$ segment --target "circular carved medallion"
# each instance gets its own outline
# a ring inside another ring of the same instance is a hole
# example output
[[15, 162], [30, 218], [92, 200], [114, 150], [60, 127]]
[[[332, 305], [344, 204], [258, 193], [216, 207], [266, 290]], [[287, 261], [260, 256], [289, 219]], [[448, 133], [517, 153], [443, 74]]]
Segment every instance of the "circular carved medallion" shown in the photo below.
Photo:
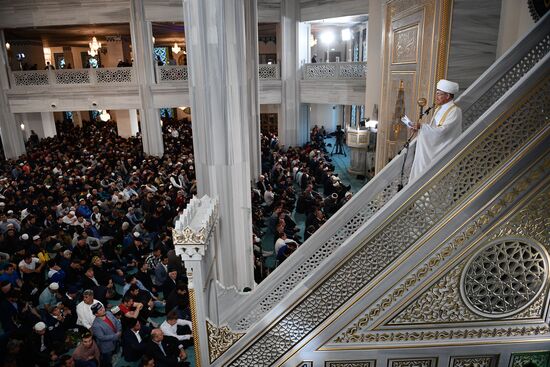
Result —
[[474, 312], [479, 315], [491, 318], [503, 318], [519, 312], [526, 308], [537, 298], [544, 288], [548, 275], [548, 258], [545, 249], [539, 244], [532, 240], [521, 238], [502, 238], [484, 246], [472, 257], [465, 267], [460, 284], [462, 297], [467, 306]]

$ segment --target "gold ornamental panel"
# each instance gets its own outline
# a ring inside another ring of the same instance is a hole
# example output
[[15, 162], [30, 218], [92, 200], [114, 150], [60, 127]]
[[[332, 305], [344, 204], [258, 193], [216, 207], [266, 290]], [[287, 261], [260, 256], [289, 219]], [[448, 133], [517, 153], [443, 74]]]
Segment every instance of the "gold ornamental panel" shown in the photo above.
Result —
[[392, 64], [417, 63], [418, 61], [418, 38], [419, 26], [417, 24], [412, 26], [393, 31], [393, 43], [394, 45], [392, 55]]

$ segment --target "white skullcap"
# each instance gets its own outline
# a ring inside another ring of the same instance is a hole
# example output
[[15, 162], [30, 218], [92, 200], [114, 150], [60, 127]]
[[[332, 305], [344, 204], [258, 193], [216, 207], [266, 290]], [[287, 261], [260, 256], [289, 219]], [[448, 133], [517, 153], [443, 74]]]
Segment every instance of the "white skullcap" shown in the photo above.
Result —
[[34, 237], [33, 235], [33, 240], [37, 240], [40, 239], [40, 235], [35, 235]]
[[49, 286], [50, 289], [53, 290], [58, 290], [59, 288], [59, 284], [55, 282], [52, 282]]
[[45, 330], [46, 328], [46, 324], [43, 322], [39, 322], [34, 325], [34, 330], [39, 331]]
[[29, 235], [25, 233], [21, 235], [21, 239], [23, 240], [27, 240], [29, 239]]
[[437, 84], [437, 89], [447, 93], [454, 94], [458, 93], [459, 89], [459, 84], [454, 82], [449, 81], [444, 79], [441, 79]]

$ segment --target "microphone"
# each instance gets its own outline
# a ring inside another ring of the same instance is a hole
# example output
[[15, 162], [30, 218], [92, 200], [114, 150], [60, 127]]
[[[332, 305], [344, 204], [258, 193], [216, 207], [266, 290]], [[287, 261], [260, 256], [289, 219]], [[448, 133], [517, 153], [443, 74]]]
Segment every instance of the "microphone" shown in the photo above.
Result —
[[431, 110], [435, 107], [435, 104], [433, 104], [433, 105], [427, 108], [422, 114], [422, 116], [427, 115], [428, 115]]

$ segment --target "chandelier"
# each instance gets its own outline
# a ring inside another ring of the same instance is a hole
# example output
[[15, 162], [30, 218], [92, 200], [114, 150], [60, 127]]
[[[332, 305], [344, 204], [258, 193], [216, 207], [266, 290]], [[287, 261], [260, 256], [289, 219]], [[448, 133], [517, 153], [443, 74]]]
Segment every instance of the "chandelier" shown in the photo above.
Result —
[[102, 110], [100, 115], [99, 116], [100, 120], [104, 122], [106, 122], [110, 120], [111, 118], [110, 114], [106, 111], [108, 110]]
[[173, 53], [176, 54], [178, 54], [181, 50], [181, 49], [176, 42], [175, 44], [174, 42], [174, 46], [171, 48]]
[[102, 46], [100, 42], [97, 42], [97, 40], [95, 36], [92, 38], [92, 42], [89, 43], [90, 50], [88, 50], [88, 55], [92, 56], [90, 57], [95, 57], [98, 53], [98, 51]]

